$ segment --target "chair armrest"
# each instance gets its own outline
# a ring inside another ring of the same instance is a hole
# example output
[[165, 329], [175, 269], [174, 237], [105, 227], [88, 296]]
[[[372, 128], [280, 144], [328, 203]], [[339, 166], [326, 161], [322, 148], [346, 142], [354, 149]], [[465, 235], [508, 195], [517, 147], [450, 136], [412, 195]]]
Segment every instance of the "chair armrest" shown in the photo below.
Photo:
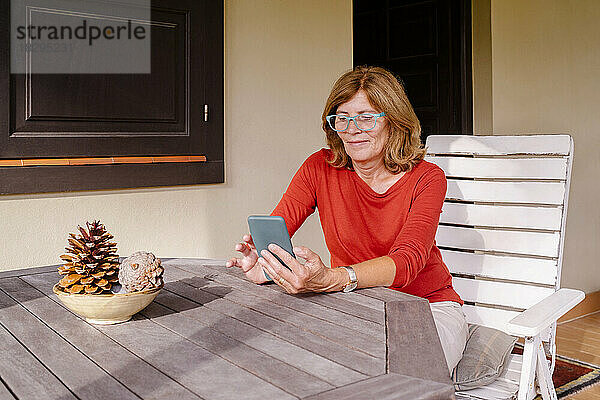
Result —
[[522, 337], [529, 336], [536, 336], [543, 330], [559, 319], [563, 315], [584, 299], [585, 293], [579, 290], [562, 288], [526, 310], [522, 312], [507, 323], [506, 328], [509, 334]]

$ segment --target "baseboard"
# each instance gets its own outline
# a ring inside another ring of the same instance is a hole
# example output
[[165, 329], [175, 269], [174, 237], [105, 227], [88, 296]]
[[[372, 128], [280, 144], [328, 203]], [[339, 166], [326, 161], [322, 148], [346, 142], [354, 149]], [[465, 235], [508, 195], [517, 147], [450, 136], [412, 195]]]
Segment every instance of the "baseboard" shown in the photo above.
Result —
[[562, 323], [585, 316], [586, 315], [600, 311], [600, 291], [595, 291], [597, 292], [587, 293], [585, 299], [571, 310], [560, 318], [558, 321], [559, 324]]

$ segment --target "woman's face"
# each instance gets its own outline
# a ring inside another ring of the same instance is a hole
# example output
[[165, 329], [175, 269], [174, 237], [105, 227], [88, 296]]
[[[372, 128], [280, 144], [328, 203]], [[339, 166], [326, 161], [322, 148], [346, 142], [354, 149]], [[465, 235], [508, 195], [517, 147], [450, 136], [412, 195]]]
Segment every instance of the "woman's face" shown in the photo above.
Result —
[[[362, 131], [357, 128], [355, 124], [351, 121], [347, 129], [338, 133], [344, 145], [345, 151], [354, 162], [365, 162], [382, 160], [384, 156], [384, 149], [389, 133], [388, 127], [384, 117], [379, 117], [375, 126], [372, 130], [366, 131]], [[374, 108], [369, 101], [366, 94], [363, 90], [359, 90], [349, 101], [338, 106], [336, 114], [352, 117], [358, 114], [366, 113], [379, 114], [381, 111]]]

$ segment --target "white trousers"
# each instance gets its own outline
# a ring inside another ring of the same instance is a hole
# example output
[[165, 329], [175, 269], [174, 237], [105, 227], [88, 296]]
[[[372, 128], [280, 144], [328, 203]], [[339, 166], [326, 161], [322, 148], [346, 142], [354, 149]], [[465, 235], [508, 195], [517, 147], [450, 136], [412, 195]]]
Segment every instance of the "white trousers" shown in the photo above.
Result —
[[437, 302], [430, 303], [430, 307], [432, 312], [434, 321], [446, 359], [448, 368], [451, 376], [454, 368], [458, 363], [462, 357], [468, 336], [468, 327], [464, 313], [460, 304], [452, 301]]

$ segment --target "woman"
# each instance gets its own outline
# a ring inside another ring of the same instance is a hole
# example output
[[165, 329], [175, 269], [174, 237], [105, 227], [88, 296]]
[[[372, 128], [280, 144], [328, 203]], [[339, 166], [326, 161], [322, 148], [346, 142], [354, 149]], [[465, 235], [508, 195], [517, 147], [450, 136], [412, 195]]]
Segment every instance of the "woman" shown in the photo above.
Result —
[[243, 257], [230, 259], [226, 265], [240, 267], [254, 283], [266, 283], [265, 272], [289, 293], [335, 291], [378, 286], [384, 286], [428, 299], [450, 372], [455, 367], [462, 355], [468, 332], [460, 298], [452, 287], [452, 280], [434, 240], [446, 191], [446, 177], [439, 167], [423, 160], [425, 152], [420, 140], [420, 124], [402, 86], [390, 72], [377, 67], [359, 67], [341, 76], [333, 86], [323, 113], [323, 125], [329, 149], [323, 149], [311, 155], [299, 169], [272, 215], [283, 216], [291, 236], [318, 206], [326, 243], [331, 254], [331, 268], [327, 267], [316, 253], [305, 247], [294, 247], [295, 254], [306, 261], [302, 264], [276, 245], [270, 245], [269, 250], [280, 257], [292, 270], [286, 268], [266, 250], [259, 257], [249, 234], [235, 248]]

